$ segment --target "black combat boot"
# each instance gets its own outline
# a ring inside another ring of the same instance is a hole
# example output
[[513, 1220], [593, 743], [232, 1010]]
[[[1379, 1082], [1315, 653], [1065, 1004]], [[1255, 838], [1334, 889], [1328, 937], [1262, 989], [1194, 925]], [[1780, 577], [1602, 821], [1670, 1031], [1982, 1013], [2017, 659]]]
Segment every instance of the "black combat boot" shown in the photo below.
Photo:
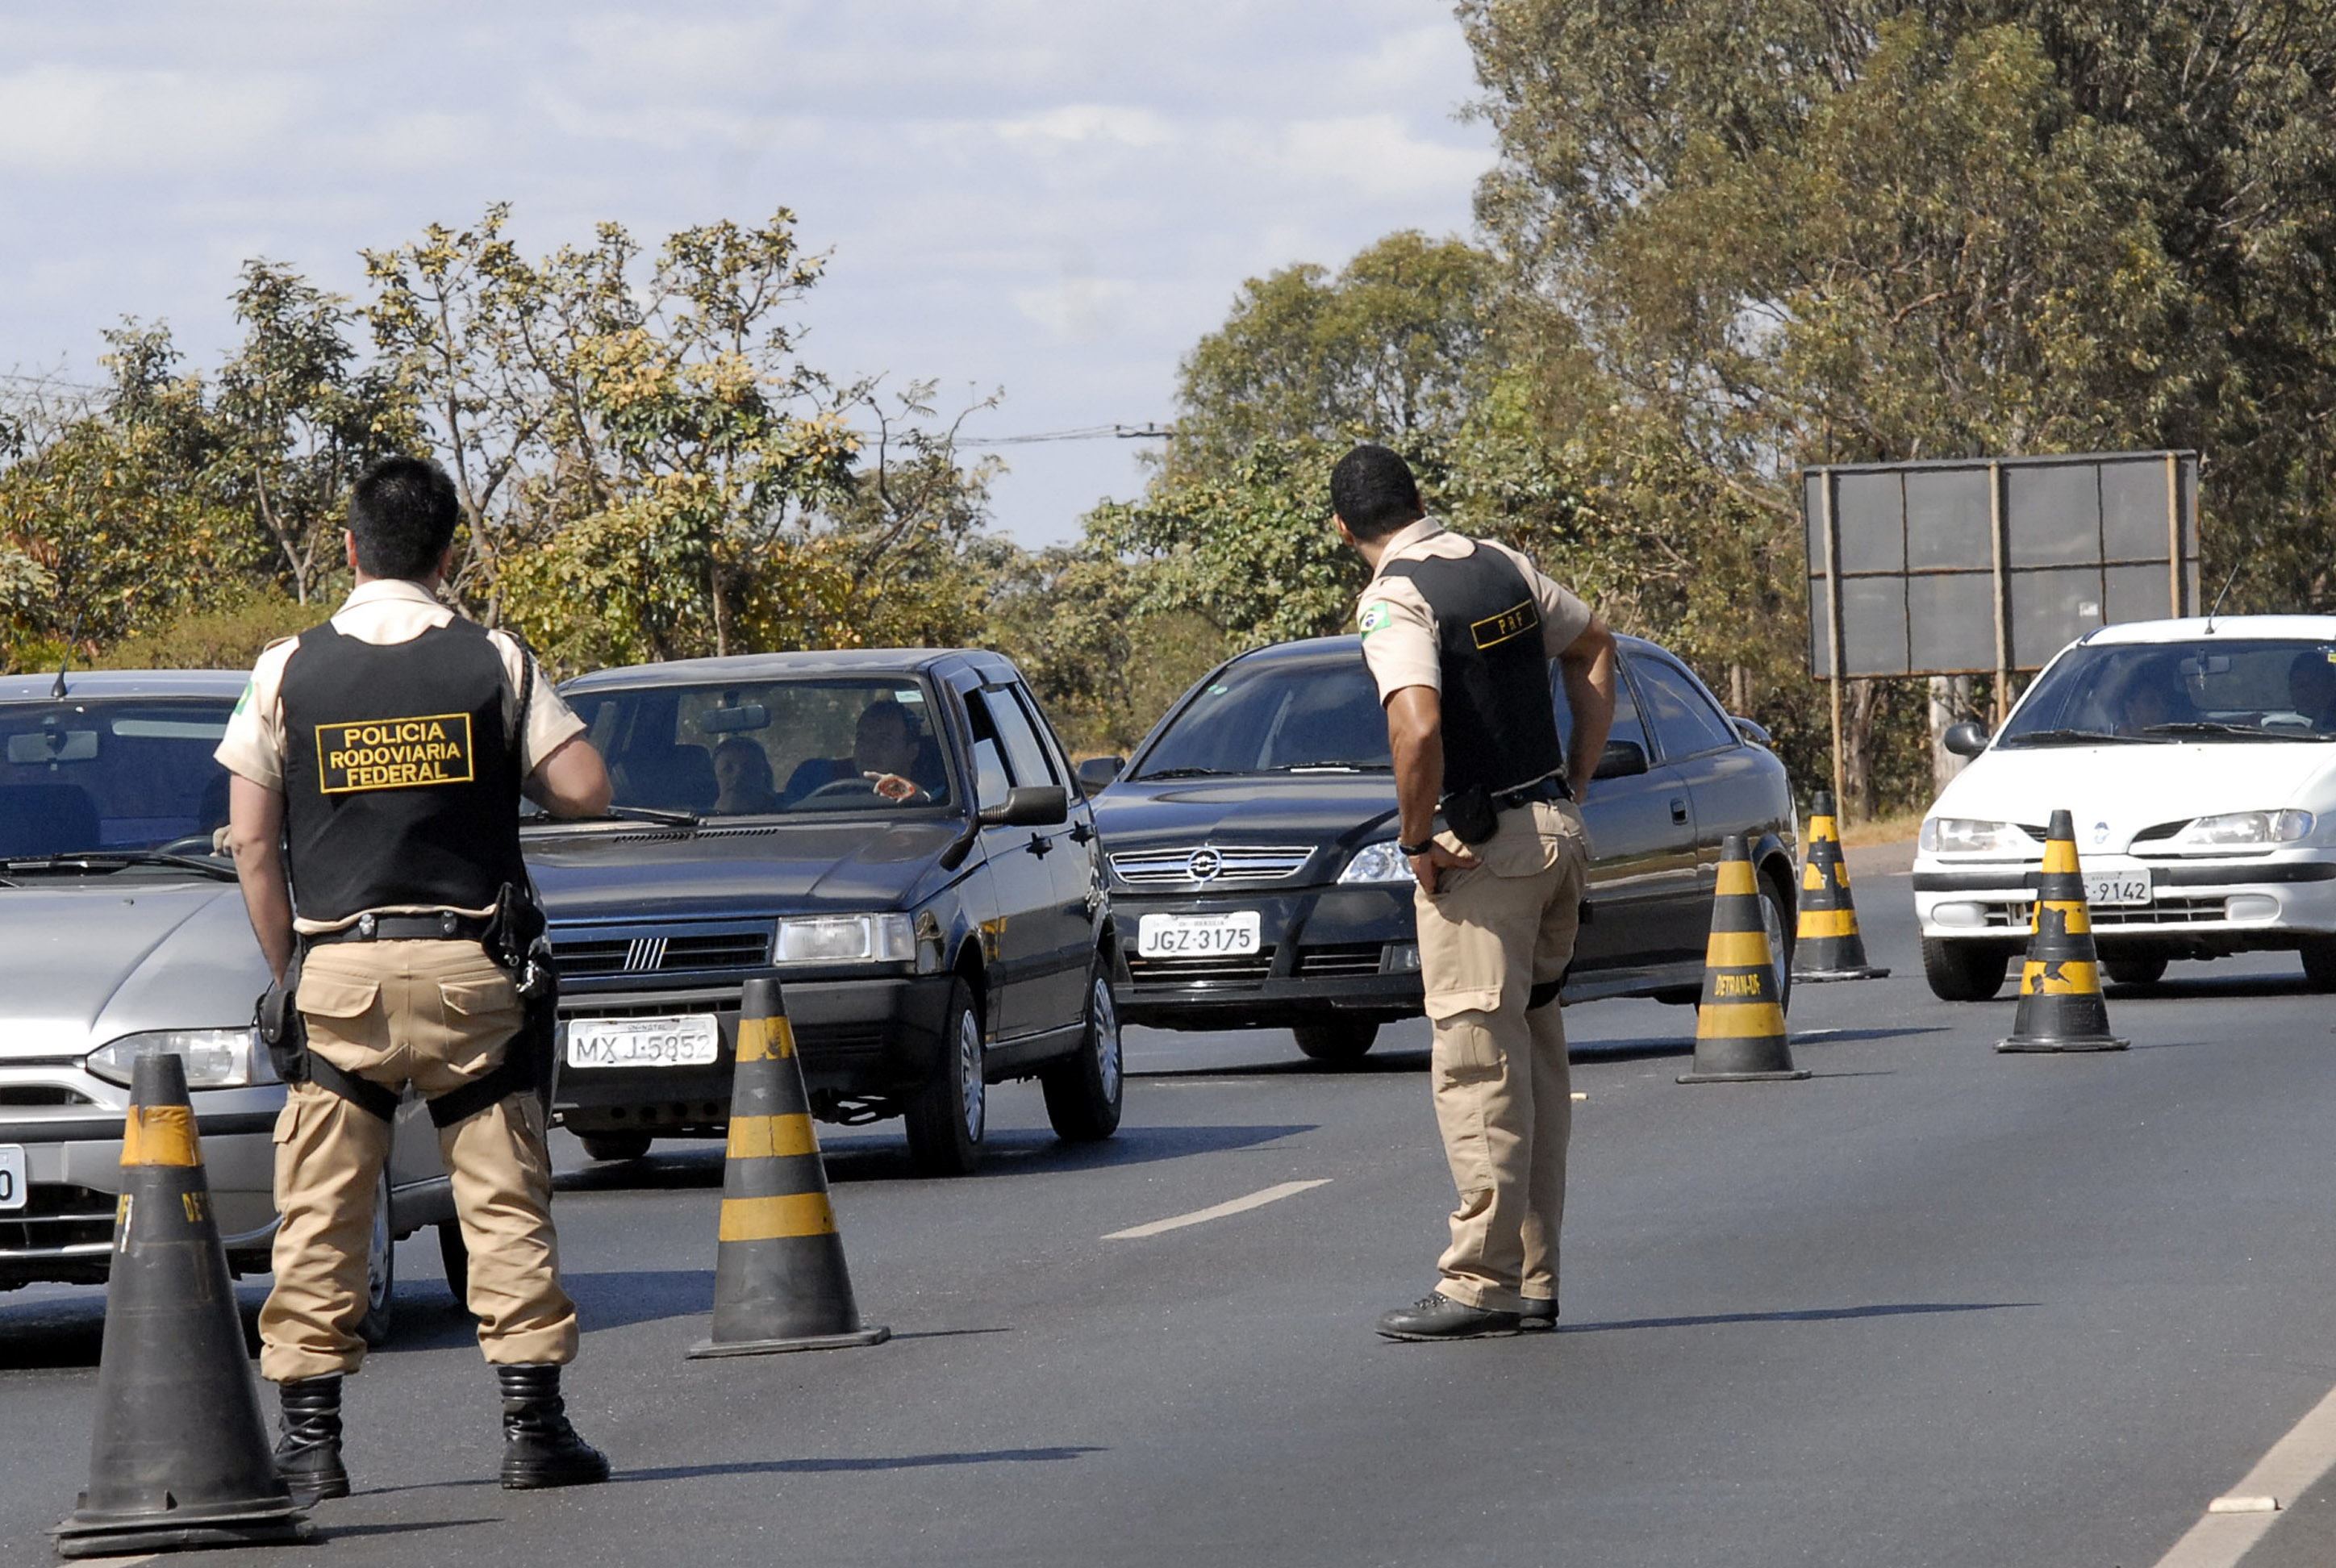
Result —
[[279, 1384], [284, 1432], [273, 1453], [275, 1462], [296, 1503], [306, 1508], [323, 1499], [346, 1497], [351, 1489], [342, 1458], [342, 1375], [331, 1374]]
[[566, 1416], [560, 1389], [560, 1368], [558, 1364], [500, 1365], [495, 1368], [502, 1398], [505, 1441], [500, 1482], [504, 1489], [534, 1489], [592, 1484], [607, 1481], [610, 1470], [606, 1457], [578, 1437]]

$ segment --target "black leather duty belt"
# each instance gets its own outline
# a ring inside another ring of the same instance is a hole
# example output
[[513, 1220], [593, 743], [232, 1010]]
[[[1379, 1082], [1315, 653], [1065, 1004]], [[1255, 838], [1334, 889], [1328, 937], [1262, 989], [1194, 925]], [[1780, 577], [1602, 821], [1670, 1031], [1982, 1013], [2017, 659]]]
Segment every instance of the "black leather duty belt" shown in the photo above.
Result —
[[306, 940], [311, 946], [354, 941], [453, 940], [483, 940], [492, 927], [491, 918], [460, 915], [449, 911], [432, 914], [364, 914], [348, 927], [308, 936]]
[[1553, 774], [1530, 784], [1491, 794], [1490, 799], [1496, 813], [1545, 801], [1572, 800], [1569, 785], [1562, 775]]

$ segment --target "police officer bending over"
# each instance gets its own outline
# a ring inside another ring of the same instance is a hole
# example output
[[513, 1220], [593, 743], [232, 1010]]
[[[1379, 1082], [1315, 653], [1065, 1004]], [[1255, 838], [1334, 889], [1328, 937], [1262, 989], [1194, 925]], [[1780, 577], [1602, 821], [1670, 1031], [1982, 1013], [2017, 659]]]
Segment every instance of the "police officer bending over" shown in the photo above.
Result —
[[262, 1003], [262, 1025], [289, 1089], [276, 1131], [274, 1286], [260, 1316], [263, 1376], [280, 1385], [285, 1427], [277, 1462], [302, 1503], [349, 1494], [341, 1452], [341, 1383], [362, 1361], [369, 1235], [399, 1093], [408, 1083], [428, 1099], [469, 1255], [468, 1304], [502, 1393], [504, 1487], [559, 1486], [606, 1480], [608, 1461], [577, 1437], [564, 1414], [559, 1370], [578, 1350], [577, 1314], [559, 1282], [541, 1085], [548, 1026], [549, 959], [530, 891], [516, 825], [521, 792], [559, 815], [599, 815], [610, 790], [601, 759], [517, 639], [457, 617], [436, 599], [460, 512], [453, 482], [434, 463], [396, 456], [375, 463], [354, 486], [346, 540], [356, 588], [330, 622], [264, 650], [216, 755], [231, 773], [230, 839], [249, 916], [277, 986]]
[[[1406, 1340], [1468, 1339], [1554, 1328], [1571, 1102], [1570, 1076], [1558, 992], [1574, 948], [1587, 863], [1584, 827], [1567, 780], [1591, 777], [1612, 720], [1616, 683], [1612, 635], [1584, 604], [1514, 550], [1446, 531], [1425, 515], [1411, 471], [1395, 452], [1367, 443], [1342, 457], [1331, 477], [1334, 524], [1375, 570], [1358, 607], [1363, 654], [1387, 711], [1400, 813], [1399, 846], [1413, 869], [1426, 1009], [1433, 1024], [1432, 1096], [1458, 1200], [1435, 1293], [1380, 1319], [1380, 1334]], [[1552, 714], [1550, 659], [1559, 661], [1572, 713], [1570, 769]]]

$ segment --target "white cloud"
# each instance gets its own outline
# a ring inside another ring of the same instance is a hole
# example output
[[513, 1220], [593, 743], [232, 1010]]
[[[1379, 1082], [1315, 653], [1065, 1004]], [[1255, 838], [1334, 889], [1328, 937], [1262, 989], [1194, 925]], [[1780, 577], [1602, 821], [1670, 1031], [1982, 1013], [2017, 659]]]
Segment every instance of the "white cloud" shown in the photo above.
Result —
[[290, 127], [304, 93], [290, 83], [261, 77], [223, 82], [173, 72], [104, 70], [68, 63], [45, 63], [0, 78], [0, 166], [16, 175], [90, 176], [199, 167], [262, 152], [266, 141]]

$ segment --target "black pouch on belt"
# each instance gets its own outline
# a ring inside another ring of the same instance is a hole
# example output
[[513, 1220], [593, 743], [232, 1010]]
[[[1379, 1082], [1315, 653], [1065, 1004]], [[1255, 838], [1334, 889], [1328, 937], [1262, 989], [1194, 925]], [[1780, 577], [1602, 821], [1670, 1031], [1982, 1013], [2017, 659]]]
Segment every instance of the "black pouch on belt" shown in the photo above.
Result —
[[1446, 795], [1440, 807], [1446, 823], [1454, 833], [1466, 845], [1483, 844], [1495, 837], [1499, 827], [1497, 814], [1486, 792], [1481, 788], [1473, 787]]
[[287, 1084], [302, 1082], [308, 1078], [305, 1022], [296, 1002], [300, 976], [301, 961], [297, 953], [283, 979], [273, 984], [257, 999], [254, 1026], [268, 1051], [277, 1078]]

